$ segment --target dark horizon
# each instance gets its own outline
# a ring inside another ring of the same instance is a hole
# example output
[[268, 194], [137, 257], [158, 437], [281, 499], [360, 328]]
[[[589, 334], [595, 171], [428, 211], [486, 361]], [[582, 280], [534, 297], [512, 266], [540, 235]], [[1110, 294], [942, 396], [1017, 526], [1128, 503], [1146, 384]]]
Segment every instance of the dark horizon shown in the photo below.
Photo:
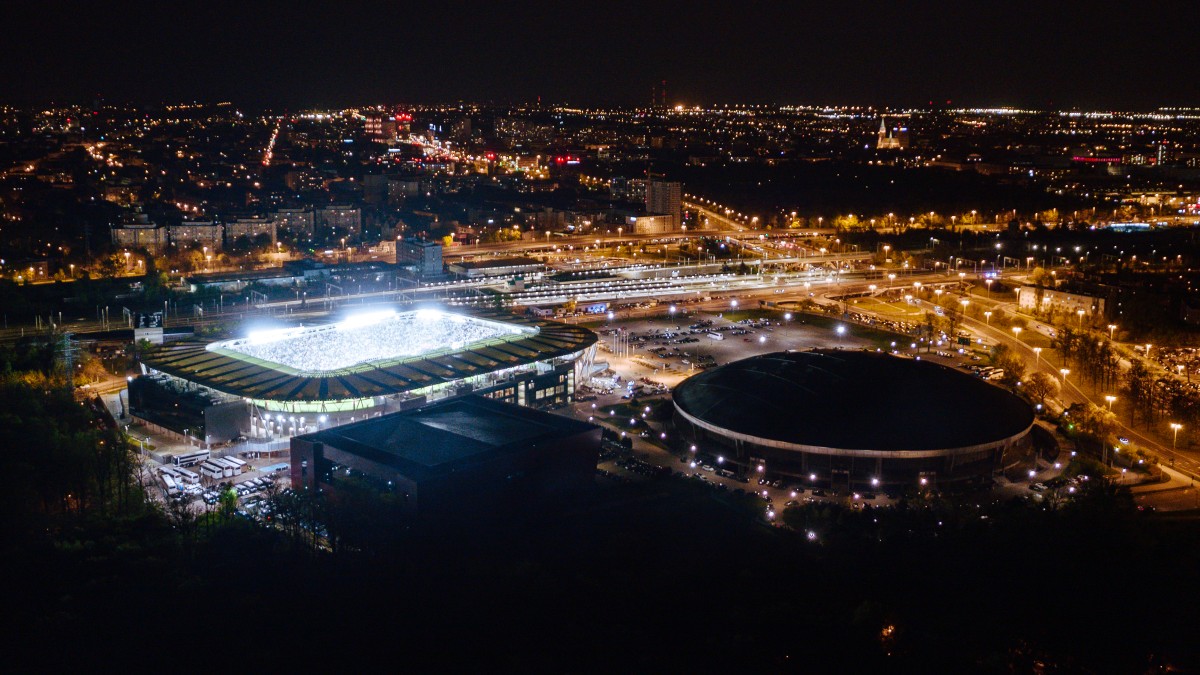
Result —
[[670, 105], [773, 104], [903, 107], [945, 106], [1142, 111], [1163, 107], [1200, 105], [1200, 89], [1179, 83], [1178, 65], [1200, 61], [1200, 48], [1188, 35], [1185, 5], [1080, 10], [1020, 0], [997, 7], [954, 4], [908, 11], [891, 3], [864, 4], [849, 12], [840, 5], [699, 8], [686, 3], [611, 3], [601, 6], [530, 8], [457, 1], [430, 12], [425, 5], [394, 3], [295, 9], [221, 2], [172, 6], [133, 2], [118, 9], [81, 3], [62, 13], [26, 6], [8, 18], [0, 87], [6, 103], [89, 102], [98, 98], [123, 102], [231, 101], [244, 106], [288, 109], [411, 101], [532, 102], [622, 106], [647, 105], [656, 82], [666, 79]]

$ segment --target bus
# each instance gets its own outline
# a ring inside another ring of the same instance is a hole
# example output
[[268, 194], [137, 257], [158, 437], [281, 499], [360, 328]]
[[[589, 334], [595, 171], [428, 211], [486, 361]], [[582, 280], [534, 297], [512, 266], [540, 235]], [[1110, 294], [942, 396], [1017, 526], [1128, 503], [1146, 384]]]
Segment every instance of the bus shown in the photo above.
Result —
[[709, 338], [715, 340], [724, 340], [724, 335], [718, 332], [709, 332], [708, 335]]
[[215, 480], [225, 477], [225, 467], [214, 463], [210, 460], [200, 464], [200, 473], [204, 476]]
[[226, 476], [232, 477], [230, 476], [240, 475], [242, 472], [244, 462], [239, 464], [240, 460], [234, 461], [228, 457], [221, 457], [212, 461], [226, 468]]
[[172, 461], [176, 467], [187, 467], [195, 465], [209, 459], [211, 453], [207, 450], [203, 450], [194, 452], [181, 454], [172, 456]]

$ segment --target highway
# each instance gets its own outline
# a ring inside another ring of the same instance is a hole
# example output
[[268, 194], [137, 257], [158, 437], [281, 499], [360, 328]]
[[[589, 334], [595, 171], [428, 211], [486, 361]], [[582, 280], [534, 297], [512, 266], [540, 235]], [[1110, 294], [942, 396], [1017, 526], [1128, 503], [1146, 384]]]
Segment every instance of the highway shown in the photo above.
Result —
[[[963, 315], [960, 325], [978, 335], [999, 344], [1005, 344], [1024, 358], [1027, 372], [1041, 371], [1062, 383], [1064, 378], [1058, 369], [1063, 366], [1053, 364], [1046, 358], [1033, 351], [1032, 346], [1010, 331], [992, 326], [987, 322]], [[1123, 423], [1118, 418], [1116, 435], [1136, 441], [1139, 448], [1158, 458], [1160, 462], [1195, 479], [1200, 479], [1200, 457], [1195, 453], [1168, 447], [1142, 432]], [[1090, 403], [1103, 407], [1104, 402], [1095, 400], [1079, 387], [1077, 381], [1068, 377], [1058, 396], [1064, 408], [1076, 403]], [[1012, 304], [972, 296], [971, 302], [986, 303], [990, 308]], [[841, 303], [829, 297], [830, 293], [826, 293], [816, 299], [825, 304]], [[859, 312], [873, 315], [883, 319], [894, 319], [860, 308], [855, 309]], [[855, 291], [855, 284], [851, 283], [837, 294]], [[868, 290], [865, 284], [858, 283], [857, 291], [864, 292]], [[933, 304], [922, 300], [913, 300], [919, 304], [925, 304], [932, 310]], [[913, 277], [919, 281], [923, 278]]]

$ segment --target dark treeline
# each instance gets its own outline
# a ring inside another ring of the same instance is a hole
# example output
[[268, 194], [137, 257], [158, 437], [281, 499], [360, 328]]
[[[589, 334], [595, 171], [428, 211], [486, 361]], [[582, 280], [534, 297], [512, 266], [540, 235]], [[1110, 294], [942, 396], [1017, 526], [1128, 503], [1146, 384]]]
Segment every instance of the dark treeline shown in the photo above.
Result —
[[374, 668], [538, 672], [1028, 672], [1045, 663], [1044, 672], [1142, 672], [1163, 664], [1194, 666], [1198, 657], [1191, 622], [1170, 620], [1200, 595], [1200, 544], [1193, 521], [1160, 520], [1137, 512], [1126, 491], [1098, 486], [1072, 502], [976, 504], [971, 500], [915, 500], [888, 511], [811, 505], [783, 512], [792, 529], [770, 528], [757, 520], [758, 505], [680, 478], [601, 486], [576, 504], [510, 519], [482, 518], [434, 528], [409, 528], [386, 498], [349, 488], [338, 502], [277, 494], [277, 518], [267, 527], [239, 517], [226, 504], [201, 514], [145, 502], [136, 463], [124, 444], [67, 394], [10, 376], [0, 390], [0, 475], [4, 483], [0, 555], [7, 580], [0, 593], [10, 627], [6, 660], [14, 671], [94, 670], [118, 664], [185, 667], [241, 663], [265, 670]]

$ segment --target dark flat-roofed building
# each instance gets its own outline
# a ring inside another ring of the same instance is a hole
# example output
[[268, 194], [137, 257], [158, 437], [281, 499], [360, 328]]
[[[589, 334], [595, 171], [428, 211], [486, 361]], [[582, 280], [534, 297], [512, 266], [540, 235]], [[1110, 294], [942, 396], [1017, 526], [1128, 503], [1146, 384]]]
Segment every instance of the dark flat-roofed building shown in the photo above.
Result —
[[336, 495], [340, 481], [364, 481], [399, 497], [404, 512], [424, 520], [475, 516], [483, 509], [492, 515], [527, 504], [574, 499], [593, 485], [601, 433], [599, 426], [478, 396], [467, 396], [295, 437], [291, 441], [291, 475], [294, 488], [331, 490]]
[[502, 276], [514, 274], [531, 273], [544, 269], [544, 264], [534, 259], [526, 257], [511, 257], [472, 261], [461, 261], [448, 264], [448, 268], [451, 273], [471, 279], [488, 276]]

